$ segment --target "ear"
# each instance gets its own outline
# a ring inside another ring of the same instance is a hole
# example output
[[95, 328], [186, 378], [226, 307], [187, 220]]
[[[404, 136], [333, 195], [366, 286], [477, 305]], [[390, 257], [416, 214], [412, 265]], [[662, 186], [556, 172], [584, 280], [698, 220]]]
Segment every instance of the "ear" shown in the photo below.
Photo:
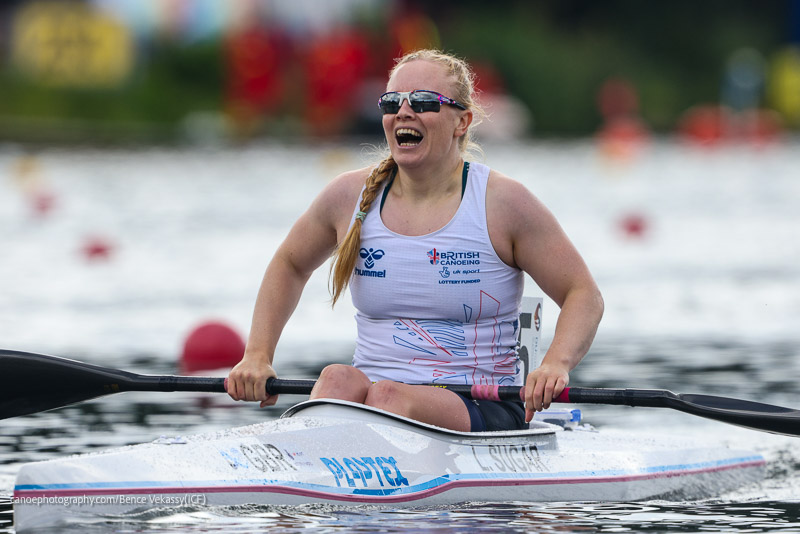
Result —
[[455, 137], [461, 137], [466, 135], [467, 131], [473, 120], [473, 112], [470, 110], [462, 110], [460, 114], [454, 134]]

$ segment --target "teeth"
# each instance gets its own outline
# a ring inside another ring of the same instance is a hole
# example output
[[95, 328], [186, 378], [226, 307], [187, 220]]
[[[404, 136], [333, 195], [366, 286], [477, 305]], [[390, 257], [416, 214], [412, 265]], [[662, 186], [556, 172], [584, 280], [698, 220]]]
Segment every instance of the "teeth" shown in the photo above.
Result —
[[397, 130], [396, 135], [407, 135], [419, 138], [422, 138], [422, 135], [417, 131], [412, 129], [406, 128], [401, 128]]
[[396, 136], [398, 140], [399, 146], [415, 146], [420, 143], [420, 142], [423, 137], [421, 133], [413, 129], [407, 128], [399, 128], [396, 132]]

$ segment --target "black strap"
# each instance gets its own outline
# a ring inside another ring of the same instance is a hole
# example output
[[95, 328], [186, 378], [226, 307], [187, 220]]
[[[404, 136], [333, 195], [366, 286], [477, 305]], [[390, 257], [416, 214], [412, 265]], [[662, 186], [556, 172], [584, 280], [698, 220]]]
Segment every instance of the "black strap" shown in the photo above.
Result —
[[392, 172], [384, 189], [381, 200], [380, 207], [380, 211], [381, 213], [385, 203], [390, 189], [396, 176], [397, 172], [397, 166], [392, 171]]
[[462, 175], [462, 186], [461, 197], [463, 200], [463, 197], [465, 193], [466, 188], [469, 169], [469, 162], [464, 162], [464, 165]]

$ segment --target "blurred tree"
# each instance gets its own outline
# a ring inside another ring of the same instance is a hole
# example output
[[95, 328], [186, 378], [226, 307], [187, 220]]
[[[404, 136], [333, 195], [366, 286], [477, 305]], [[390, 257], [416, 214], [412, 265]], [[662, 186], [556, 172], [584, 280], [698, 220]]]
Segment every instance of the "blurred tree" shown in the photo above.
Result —
[[[724, 0], [652, 2], [633, 0], [554, 0], [524, 1], [444, 0], [434, 3], [411, 0], [394, 0], [375, 8], [363, 2], [352, 2], [352, 17], [341, 16], [341, 4], [330, 27], [300, 27], [305, 19], [296, 17], [283, 25], [291, 58], [273, 54], [275, 47], [246, 41], [235, 55], [225, 48], [224, 35], [213, 34], [200, 40], [181, 33], [180, 23], [167, 33], [155, 27], [145, 34], [137, 27], [133, 67], [112, 84], [50, 87], [15, 69], [0, 64], [0, 138], [15, 139], [81, 137], [178, 139], [187, 117], [199, 111], [219, 116], [232, 96], [248, 101], [254, 115], [279, 115], [287, 127], [262, 128], [257, 131], [266, 135], [311, 130], [319, 134], [380, 131], [364, 124], [374, 120], [374, 106], [364, 107], [385, 81], [390, 57], [409, 47], [438, 45], [477, 64], [491, 65], [506, 92], [531, 111], [536, 135], [589, 135], [604, 122], [596, 106], [596, 94], [604, 80], [614, 76], [628, 80], [638, 93], [642, 120], [656, 131], [672, 130], [683, 112], [698, 104], [720, 102], [727, 60], [735, 50], [747, 47], [759, 52], [771, 65], [776, 52], [800, 34], [800, 0]], [[17, 12], [39, 4], [18, 0], [0, 2], [0, 24], [9, 25]], [[268, 72], [280, 58], [291, 72], [281, 83]], [[290, 0], [253, 1], [253, 6], [283, 5], [283, 10], [298, 15]], [[98, 2], [52, 2], [46, 4], [78, 5], [94, 18]], [[18, 48], [25, 57], [42, 56], [36, 44]], [[793, 86], [785, 80], [777, 84], [767, 78], [766, 89]], [[193, 2], [180, 2], [181, 9], [192, 11]], [[770, 92], [770, 105], [783, 102]], [[0, 47], [4, 44], [9, 32], [0, 32]], [[229, 79], [232, 70], [247, 75]], [[338, 37], [325, 39], [338, 26]]]
[[634, 0], [553, 0], [534, 2], [497, 2], [490, 5], [472, 0], [464, 0], [456, 9], [438, 8], [449, 15], [438, 18], [444, 47], [473, 58], [494, 62], [507, 79], [509, 90], [521, 98], [533, 112], [537, 132], [553, 134], [578, 134], [595, 130], [600, 120], [594, 105], [594, 96], [602, 80], [613, 75], [627, 78], [639, 89], [643, 117], [649, 124], [661, 129], [671, 128], [682, 111], [699, 102], [719, 100], [724, 64], [730, 53], [743, 46], [750, 46], [764, 53], [774, 49], [787, 39], [790, 27], [785, 22], [792, 0], [782, 0], [766, 3], [749, 0], [710, 0], [703, 2], [676, 0], [669, 2], [641, 2]]

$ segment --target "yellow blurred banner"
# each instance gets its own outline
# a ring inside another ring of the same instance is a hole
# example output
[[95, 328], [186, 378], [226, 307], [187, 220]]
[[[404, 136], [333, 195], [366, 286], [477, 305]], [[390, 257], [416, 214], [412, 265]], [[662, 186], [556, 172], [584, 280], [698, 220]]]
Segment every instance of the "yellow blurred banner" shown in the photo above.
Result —
[[110, 88], [123, 83], [132, 71], [134, 63], [134, 44], [129, 30], [121, 23], [88, 5], [67, 1], [42, 1], [21, 5], [14, 18], [12, 32], [12, 57], [17, 67], [39, 82], [54, 86], [77, 88]]
[[775, 55], [771, 63], [768, 91], [769, 101], [772, 107], [779, 112], [788, 123], [794, 126], [800, 126], [800, 47], [787, 47]]

